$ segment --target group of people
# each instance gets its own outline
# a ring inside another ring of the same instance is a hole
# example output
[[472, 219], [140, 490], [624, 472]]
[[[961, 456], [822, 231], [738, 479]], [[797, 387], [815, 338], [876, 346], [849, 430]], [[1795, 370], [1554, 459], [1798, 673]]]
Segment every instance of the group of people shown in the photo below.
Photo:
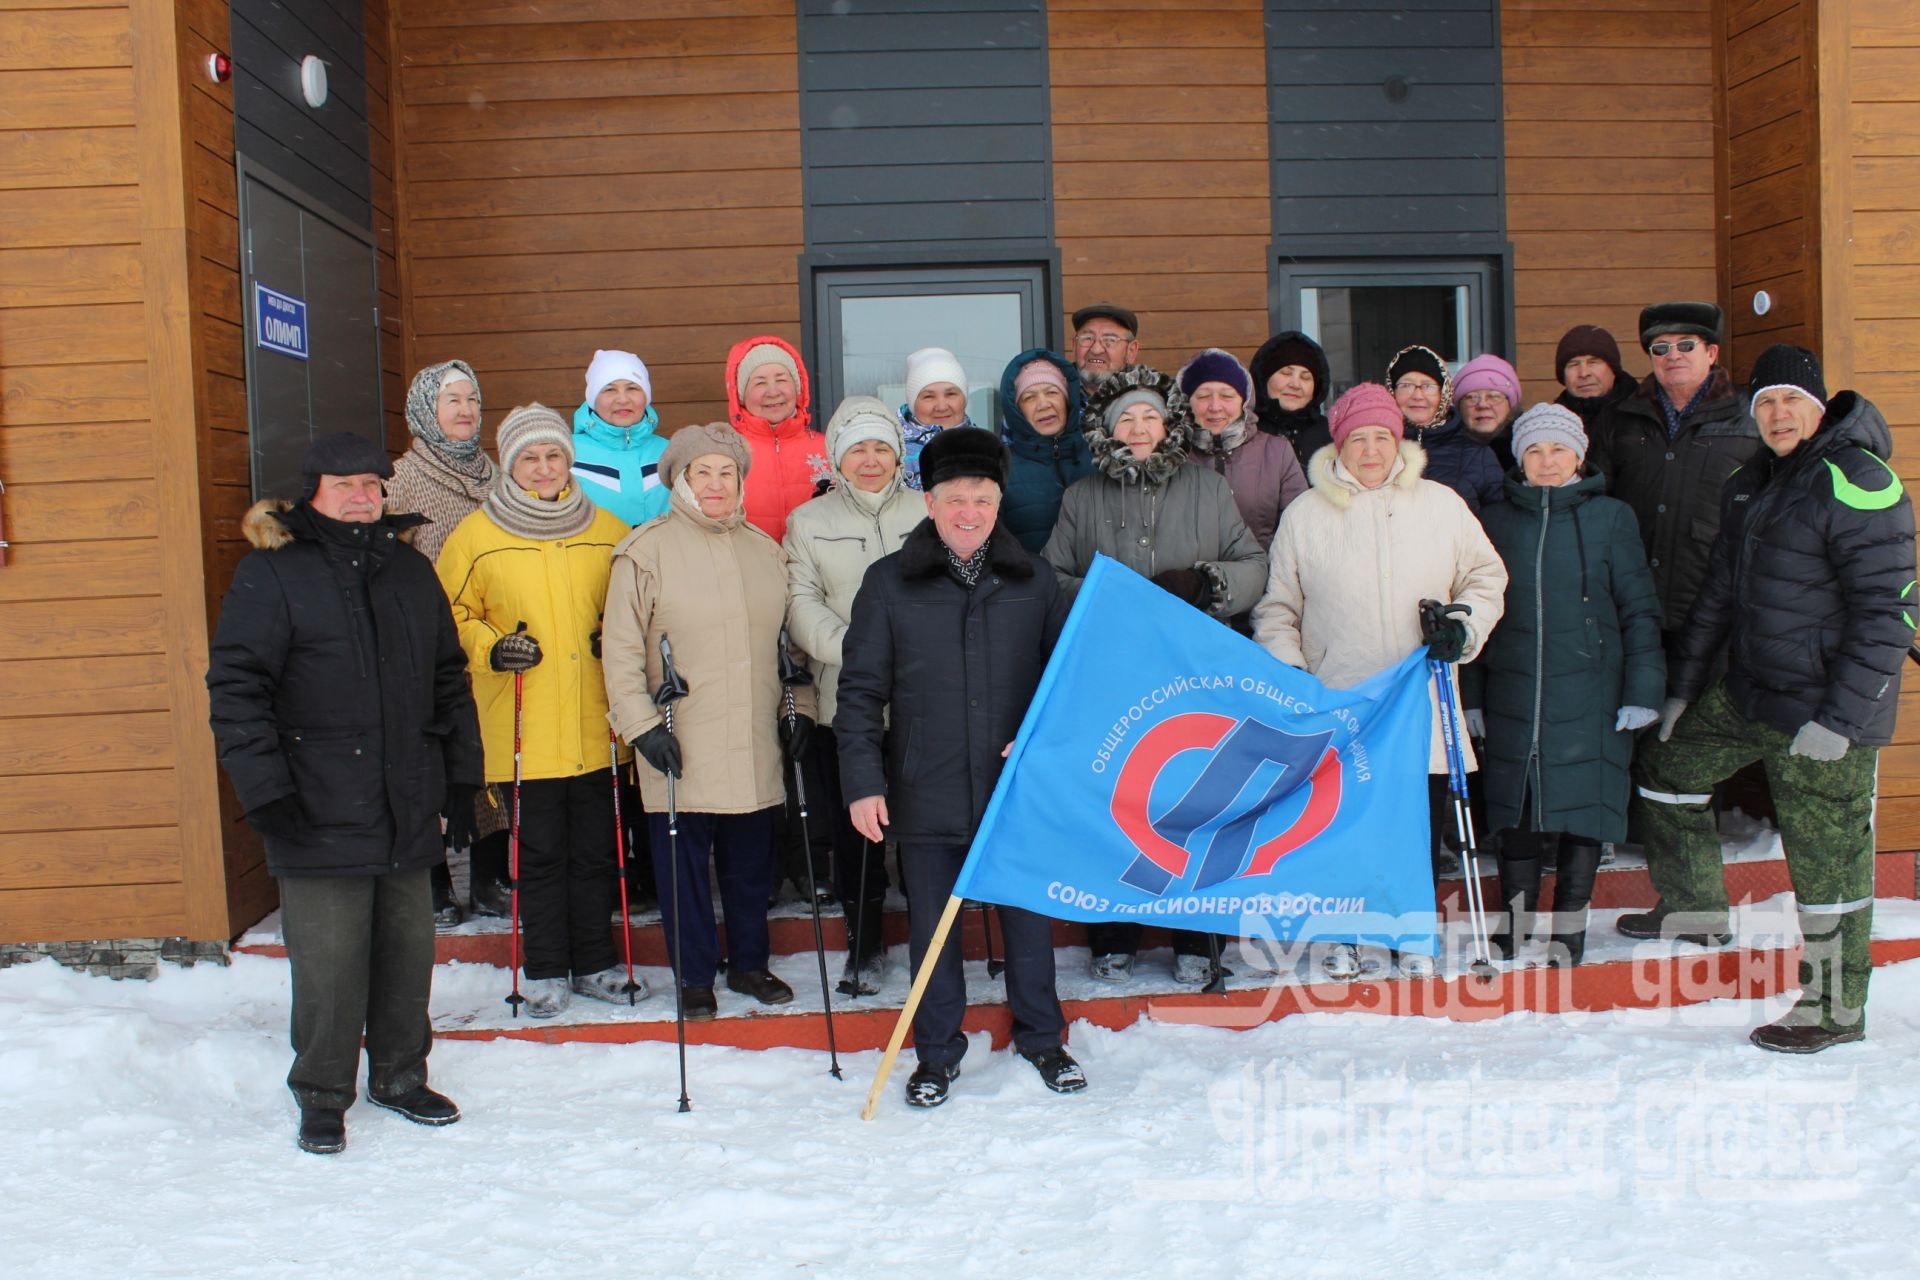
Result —
[[[1811, 351], [1771, 347], [1739, 389], [1719, 364], [1719, 308], [1685, 301], [1646, 307], [1637, 336], [1653, 371], [1636, 382], [1606, 330], [1579, 325], [1558, 344], [1559, 398], [1527, 408], [1514, 367], [1486, 353], [1455, 369], [1428, 345], [1404, 346], [1383, 373], [1331, 399], [1327, 356], [1308, 333], [1276, 333], [1247, 362], [1207, 347], [1170, 373], [1139, 364], [1137, 316], [1107, 302], [1074, 313], [1072, 351], [1024, 350], [1001, 371], [994, 406], [969, 404], [972, 379], [952, 352], [928, 347], [906, 358], [904, 404], [852, 394], [818, 428], [800, 353], [776, 336], [736, 343], [724, 366], [729, 419], [661, 433], [647, 367], [633, 352], [596, 351], [572, 422], [539, 403], [512, 408], [484, 452], [479, 376], [458, 359], [420, 370], [407, 397], [411, 448], [399, 459], [350, 434], [315, 442], [297, 500], [259, 504], [219, 623], [208, 680], [221, 758], [278, 880], [295, 987], [293, 1088], [306, 1150], [339, 1150], [364, 1025], [372, 1100], [428, 1124], [459, 1116], [426, 1082], [432, 920], [458, 921], [445, 852], [470, 846], [473, 909], [521, 916], [525, 1013], [551, 1018], [577, 997], [626, 1003], [637, 996], [609, 936], [622, 851], [647, 868], [676, 948], [676, 998], [690, 1020], [716, 1016], [715, 981], [767, 1005], [794, 997], [769, 967], [768, 919], [796, 772], [832, 822], [831, 890], [848, 917], [844, 994], [880, 989], [887, 847], [895, 846], [917, 969], [1080, 581], [1102, 553], [1334, 688], [1351, 686], [1422, 645], [1459, 669], [1467, 758], [1478, 766], [1503, 889], [1495, 944], [1506, 957], [1545, 937], [1551, 963], [1578, 963], [1601, 849], [1637, 827], [1662, 901], [1618, 925], [1626, 935], [1723, 943], [1729, 931], [1710, 793], [1728, 773], [1765, 762], [1808, 938], [1799, 1005], [1753, 1038], [1764, 1047], [1807, 1052], [1862, 1035], [1870, 929], [1874, 750], [1888, 741], [1915, 613], [1912, 509], [1890, 467], [1887, 424], [1857, 393], [1830, 395]], [[1064, 1046], [1049, 920], [1000, 909], [1016, 1047], [1058, 1092], [1087, 1083]], [[946, 950], [916, 1015], [912, 1105], [943, 1103], [965, 1048], [960, 958]], [[1336, 944], [1321, 959], [1329, 977], [1432, 973], [1431, 958]], [[1141, 944], [1137, 925], [1089, 928], [1092, 974], [1124, 983]], [[1198, 986], [1218, 976], [1218, 939], [1175, 934], [1175, 978]], [[1427, 787], [1437, 808], [1448, 768], [1437, 718]], [[1554, 912], [1539, 919], [1543, 869], [1556, 869]]]

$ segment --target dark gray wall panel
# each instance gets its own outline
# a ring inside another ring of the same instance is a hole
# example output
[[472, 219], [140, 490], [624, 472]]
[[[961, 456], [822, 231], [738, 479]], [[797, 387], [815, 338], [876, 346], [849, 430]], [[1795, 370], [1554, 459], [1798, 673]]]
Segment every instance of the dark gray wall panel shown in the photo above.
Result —
[[950, 248], [1043, 252], [1050, 246], [1052, 221], [1046, 21], [1043, 0], [963, 0], [932, 7], [907, 0], [804, 0], [798, 18], [806, 235], [808, 250]]
[[[364, 27], [360, 6], [332, 0], [230, 0], [230, 30], [236, 70], [234, 85], [236, 148], [363, 226], [372, 224]], [[329, 98], [321, 108], [308, 108], [301, 93], [299, 69], [300, 60], [311, 53], [328, 63]]]

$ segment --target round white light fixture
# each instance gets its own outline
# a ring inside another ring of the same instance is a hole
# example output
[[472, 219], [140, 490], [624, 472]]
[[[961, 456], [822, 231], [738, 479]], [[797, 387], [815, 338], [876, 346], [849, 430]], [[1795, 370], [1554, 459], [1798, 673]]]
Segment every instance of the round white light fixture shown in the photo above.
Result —
[[318, 108], [326, 103], [329, 91], [328, 86], [327, 64], [317, 56], [309, 55], [304, 57], [300, 65], [300, 79], [303, 96], [309, 107]]
[[1772, 308], [1773, 301], [1769, 293], [1765, 290], [1757, 290], [1754, 295], [1752, 301], [1752, 308], [1755, 316], [1766, 316]]

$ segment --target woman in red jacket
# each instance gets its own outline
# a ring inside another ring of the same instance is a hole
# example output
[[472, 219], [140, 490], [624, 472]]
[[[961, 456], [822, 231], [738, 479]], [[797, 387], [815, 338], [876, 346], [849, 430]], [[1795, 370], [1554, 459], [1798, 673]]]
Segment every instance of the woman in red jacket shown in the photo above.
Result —
[[809, 380], [795, 348], [776, 336], [756, 336], [737, 343], [730, 351], [726, 368], [729, 420], [746, 440], [751, 454], [744, 499], [747, 520], [779, 542], [784, 538], [787, 514], [822, 491], [834, 474], [825, 447], [824, 435], [811, 429]]

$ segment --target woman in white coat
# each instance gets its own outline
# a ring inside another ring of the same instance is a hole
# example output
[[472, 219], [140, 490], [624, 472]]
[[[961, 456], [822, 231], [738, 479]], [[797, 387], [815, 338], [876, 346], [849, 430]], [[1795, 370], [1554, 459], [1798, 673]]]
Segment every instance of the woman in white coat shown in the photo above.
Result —
[[[1426, 458], [1420, 446], [1404, 439], [1404, 421], [1392, 394], [1378, 384], [1362, 383], [1343, 394], [1328, 415], [1334, 443], [1316, 452], [1309, 466], [1310, 491], [1287, 506], [1272, 544], [1267, 592], [1253, 611], [1254, 638], [1275, 656], [1336, 688], [1349, 688], [1426, 644], [1448, 662], [1471, 661], [1502, 616], [1508, 572], [1477, 519], [1454, 490], [1420, 477]], [[1424, 634], [1418, 605], [1424, 600], [1469, 605], [1470, 613], [1452, 616], [1442, 635]], [[1335, 944], [1323, 959], [1328, 975], [1348, 980], [1362, 973], [1359, 952], [1349, 944]], [[1429, 772], [1444, 789], [1447, 767], [1436, 707]], [[1431, 974], [1432, 958], [1410, 954], [1398, 958], [1407, 977]], [[1469, 768], [1475, 767], [1464, 731], [1458, 734]]]
[[884, 976], [882, 919], [885, 890], [884, 849], [873, 847], [854, 828], [841, 795], [836, 741], [831, 727], [843, 647], [855, 596], [871, 564], [900, 548], [909, 533], [927, 517], [921, 494], [906, 487], [902, 463], [904, 444], [901, 422], [882, 400], [869, 396], [851, 396], [837, 408], [826, 430], [826, 446], [836, 474], [831, 490], [799, 506], [789, 517], [784, 539], [789, 583], [789, 634], [796, 647], [808, 654], [819, 701], [819, 726], [811, 737], [810, 752], [822, 788], [815, 804], [834, 814], [834, 889], [845, 910], [849, 955], [839, 990], [848, 995], [876, 993]]

